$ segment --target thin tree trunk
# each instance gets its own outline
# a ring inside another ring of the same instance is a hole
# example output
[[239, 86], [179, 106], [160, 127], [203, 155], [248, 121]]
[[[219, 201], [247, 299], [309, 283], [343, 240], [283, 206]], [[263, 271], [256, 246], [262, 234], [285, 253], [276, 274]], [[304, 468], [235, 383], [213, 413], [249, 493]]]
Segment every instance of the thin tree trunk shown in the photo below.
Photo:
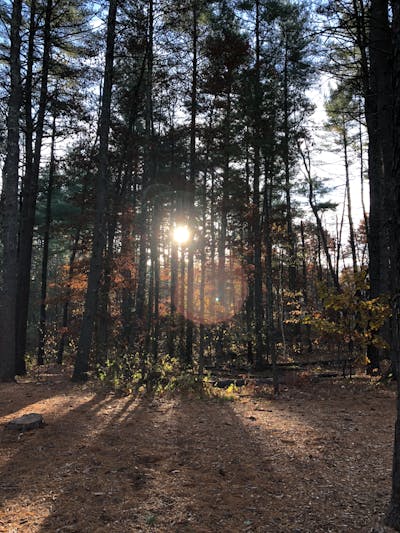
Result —
[[172, 241], [171, 248], [171, 263], [170, 270], [171, 268], [170, 294], [170, 325], [168, 335], [168, 349], [170, 357], [174, 357], [176, 352], [175, 347], [176, 336], [177, 320], [177, 310], [178, 304], [177, 300], [178, 290], [178, 248], [176, 243]]
[[329, 273], [334, 286], [339, 293], [341, 290], [338, 277], [334, 268], [326, 236], [318, 210], [317, 206], [315, 204], [313, 184], [313, 181], [311, 173], [311, 164], [310, 160], [303, 151], [300, 151], [304, 166], [307, 178], [309, 189], [308, 197], [310, 206], [315, 217], [319, 236], [321, 240], [324, 251]]
[[345, 187], [345, 191], [344, 195], [341, 215], [339, 228], [337, 230], [337, 244], [336, 249], [335, 266], [336, 276], [339, 277], [340, 265], [340, 261], [342, 246], [342, 238], [344, 222], [345, 211], [347, 195], [347, 190]]
[[152, 322], [153, 322], [152, 329], [152, 351], [153, 363], [156, 363], [158, 359], [159, 347], [160, 326], [159, 319], [160, 282], [160, 252], [159, 248], [160, 234], [160, 228], [161, 214], [159, 206], [155, 206], [153, 216], [152, 249], [151, 251], [154, 276], [154, 302]]
[[[195, 200], [196, 172], [196, 128], [197, 106], [197, 72], [198, 68], [197, 61], [198, 51], [197, 53], [198, 41], [198, 19], [197, 0], [193, 0], [192, 9], [192, 75], [191, 98], [190, 148], [189, 205], [188, 204], [189, 218], [194, 218], [193, 214]], [[194, 250], [193, 243], [189, 243], [188, 250], [188, 258], [187, 307], [186, 336], [186, 359], [188, 364], [192, 364], [193, 354], [193, 336], [194, 330], [193, 315], [194, 301], [193, 303], [194, 293]]]
[[206, 168], [204, 173], [202, 197], [202, 231], [200, 247], [200, 266], [201, 270], [200, 277], [199, 301], [200, 306], [199, 310], [200, 316], [199, 339], [199, 361], [198, 372], [200, 377], [203, 377], [204, 363], [205, 341], [205, 299], [206, 277], [206, 244], [205, 246], [206, 238], [206, 218], [207, 196], [207, 179], [208, 171], [207, 167], [208, 159], [208, 148], [207, 146], [206, 159]]
[[361, 199], [362, 209], [363, 213], [363, 217], [367, 239], [368, 242], [369, 225], [368, 217], [365, 204], [364, 191], [365, 187], [364, 186], [364, 148], [362, 134], [362, 122], [361, 118], [362, 114], [361, 109], [361, 103], [359, 106], [359, 130], [358, 135], [359, 147], [360, 169], [360, 177]]
[[346, 129], [346, 125], [343, 123], [343, 137], [342, 139], [344, 151], [344, 156], [345, 170], [346, 182], [347, 204], [347, 210], [349, 226], [349, 238], [352, 257], [353, 271], [356, 274], [358, 270], [354, 227], [352, 212], [351, 196], [350, 183], [349, 165], [348, 150], [348, 142]]
[[185, 250], [183, 245], [180, 250], [179, 267], [179, 274], [180, 278], [179, 283], [179, 316], [178, 320], [179, 328], [179, 345], [178, 349], [179, 357], [183, 367], [187, 366], [186, 365], [185, 336], [185, 314], [186, 310], [185, 305], [185, 292], [186, 294], [185, 286], [186, 288], [185, 279]]
[[[302, 256], [303, 283], [303, 290], [302, 290], [304, 305], [307, 310], [309, 301], [308, 292], [308, 280], [307, 271], [306, 254], [305, 239], [304, 224], [302, 220], [300, 228], [301, 232]], [[306, 324], [306, 330], [307, 352], [310, 353], [312, 352], [311, 329], [310, 324]]]
[[256, 43], [255, 78], [255, 85], [254, 92], [255, 96], [254, 109], [254, 163], [253, 186], [253, 211], [254, 265], [254, 305], [255, 327], [256, 346], [255, 355], [255, 367], [260, 370], [263, 365], [263, 338], [262, 334], [263, 326], [262, 289], [261, 242], [260, 211], [260, 148], [261, 130], [259, 120], [262, 104], [261, 100], [260, 69], [260, 9], [259, 0], [256, 0], [256, 27], [255, 31]]
[[[246, 318], [246, 328], [247, 344], [246, 348], [247, 352], [247, 360], [249, 364], [254, 364], [253, 347], [253, 329], [252, 325], [254, 312], [254, 277], [253, 273], [250, 269], [253, 264], [254, 258], [254, 244], [253, 239], [254, 237], [252, 229], [251, 217], [249, 217], [249, 221], [247, 225], [247, 234], [248, 250], [246, 257], [247, 266], [249, 270], [247, 275], [248, 293], [245, 304]], [[248, 144], [246, 144], [246, 164], [245, 168], [246, 172], [246, 205], [250, 207], [250, 198], [251, 194], [250, 189], [250, 164], [249, 159], [250, 157]]]
[[216, 241], [215, 218], [216, 217], [215, 210], [215, 173], [212, 168], [211, 173], [211, 191], [210, 206], [210, 227], [211, 231], [210, 254], [211, 296], [210, 307], [210, 312], [211, 320], [214, 322], [216, 318], [215, 310], [215, 306], [217, 294], [216, 273]]
[[[135, 336], [137, 337], [139, 331], [145, 324], [146, 279], [147, 277], [147, 247], [148, 241], [147, 234], [149, 207], [147, 204], [147, 189], [154, 181], [155, 173], [153, 107], [153, 59], [154, 7], [153, 0], [149, 0], [148, 10], [147, 33], [147, 49], [146, 80], [145, 121], [145, 128], [146, 144], [143, 164], [142, 201], [141, 213], [139, 220], [140, 237], [138, 282], [136, 294], [135, 319], [136, 319]], [[145, 331], [145, 344], [147, 344], [148, 336], [149, 331]]]
[[296, 245], [293, 227], [293, 217], [291, 199], [290, 159], [289, 149], [290, 145], [289, 104], [289, 89], [288, 70], [289, 66], [288, 49], [287, 43], [285, 43], [284, 76], [284, 100], [283, 104], [284, 120], [284, 140], [283, 147], [284, 151], [283, 156], [284, 163], [285, 181], [286, 209], [286, 224], [289, 253], [288, 278], [288, 288], [293, 294], [296, 290], [296, 279], [297, 275], [296, 268]]
[[56, 125], [56, 116], [55, 113], [53, 117], [50, 156], [49, 175], [48, 182], [46, 204], [46, 210], [44, 231], [42, 259], [41, 286], [40, 317], [38, 331], [39, 337], [37, 355], [37, 365], [43, 365], [45, 353], [46, 333], [47, 326], [46, 322], [47, 302], [46, 304], [47, 294], [47, 288], [48, 266], [50, 238], [50, 233], [52, 217], [52, 199], [55, 175], [55, 147]]
[[[279, 396], [279, 379], [277, 367], [276, 336], [274, 321], [274, 299], [273, 288], [272, 237], [272, 219], [271, 215], [272, 207], [273, 174], [268, 167], [266, 158], [265, 160], [264, 216], [265, 252], [266, 290], [266, 311], [267, 333], [267, 355], [271, 358], [274, 390], [274, 396]], [[281, 337], [284, 338], [284, 332]], [[267, 180], [268, 175], [271, 177]]]

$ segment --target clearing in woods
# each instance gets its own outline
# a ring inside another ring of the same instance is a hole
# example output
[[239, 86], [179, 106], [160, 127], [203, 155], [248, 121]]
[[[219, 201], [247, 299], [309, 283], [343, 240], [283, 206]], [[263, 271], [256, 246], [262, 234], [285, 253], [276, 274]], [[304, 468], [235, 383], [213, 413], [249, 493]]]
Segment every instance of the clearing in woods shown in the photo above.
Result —
[[[392, 441], [395, 410], [394, 391], [377, 387], [364, 378], [307, 384], [285, 389], [280, 400], [272, 400], [268, 390], [246, 391], [233, 401], [184, 397], [164, 398], [119, 397], [89, 384], [83, 387], [73, 384], [60, 372], [48, 369], [40, 377], [21, 379], [19, 384], [0, 384], [1, 455], [0, 460], [0, 532], [27, 532], [124, 533], [137, 531], [150, 532], [287, 532], [322, 533], [348, 531], [373, 532], [390, 531], [380, 526], [390, 492]], [[4, 428], [5, 424], [14, 418], [33, 411], [43, 415], [47, 426], [23, 433]]]

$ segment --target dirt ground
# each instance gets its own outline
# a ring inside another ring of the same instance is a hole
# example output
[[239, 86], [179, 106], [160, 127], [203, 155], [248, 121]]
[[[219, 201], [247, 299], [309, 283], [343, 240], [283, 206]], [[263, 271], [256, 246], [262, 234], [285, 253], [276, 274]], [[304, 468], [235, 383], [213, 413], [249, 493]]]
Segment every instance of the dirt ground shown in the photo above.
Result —
[[[381, 525], [390, 490], [391, 460], [395, 408], [393, 391], [373, 385], [366, 380], [306, 383], [284, 390], [281, 399], [274, 401], [266, 390], [261, 396], [247, 390], [239, 399], [149, 398], [119, 397], [91, 385], [79, 386], [71, 383], [63, 373], [50, 371], [39, 376], [23, 379], [19, 384], [0, 384], [0, 532], [30, 532], [120, 533], [135, 532], [266, 532], [277, 533], [379, 532], [390, 531]], [[4, 428], [4, 424], [15, 417], [32, 412], [43, 414], [46, 424], [44, 428], [21, 433]]]

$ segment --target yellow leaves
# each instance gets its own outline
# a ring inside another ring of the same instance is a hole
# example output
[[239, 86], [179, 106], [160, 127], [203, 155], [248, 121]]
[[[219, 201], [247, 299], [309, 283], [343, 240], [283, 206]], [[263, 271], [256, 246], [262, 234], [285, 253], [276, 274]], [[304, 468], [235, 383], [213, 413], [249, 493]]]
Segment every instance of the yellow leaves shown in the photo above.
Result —
[[323, 308], [316, 310], [309, 310], [300, 314], [296, 308], [291, 313], [293, 320], [311, 326], [323, 336], [327, 335], [332, 336], [347, 344], [353, 343], [362, 348], [372, 345], [382, 348], [387, 347], [385, 341], [380, 337], [379, 332], [390, 315], [390, 308], [385, 297], [368, 298], [369, 285], [364, 271], [355, 273], [347, 269], [341, 276], [341, 286], [342, 292], [338, 293], [336, 289], [327, 286], [321, 283], [318, 287], [318, 294]]

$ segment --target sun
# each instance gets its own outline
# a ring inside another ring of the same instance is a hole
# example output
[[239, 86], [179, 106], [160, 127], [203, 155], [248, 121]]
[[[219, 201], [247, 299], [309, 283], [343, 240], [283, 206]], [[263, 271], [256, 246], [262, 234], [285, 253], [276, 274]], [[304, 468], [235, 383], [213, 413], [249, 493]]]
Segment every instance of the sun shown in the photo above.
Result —
[[190, 239], [190, 232], [188, 227], [186, 226], [178, 226], [174, 228], [173, 233], [173, 238], [176, 243], [180, 245], [187, 243]]

